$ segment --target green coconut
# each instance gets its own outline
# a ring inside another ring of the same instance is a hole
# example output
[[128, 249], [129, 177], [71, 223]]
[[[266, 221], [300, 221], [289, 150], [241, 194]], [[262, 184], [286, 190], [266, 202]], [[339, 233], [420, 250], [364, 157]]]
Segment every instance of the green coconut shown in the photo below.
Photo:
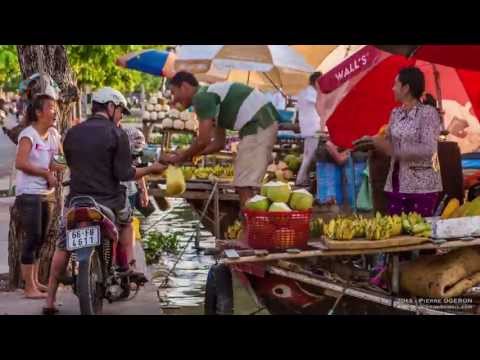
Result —
[[261, 189], [261, 195], [268, 197], [269, 200], [273, 202], [279, 202], [288, 203], [291, 193], [291, 189], [288, 183], [277, 181], [273, 181], [264, 185]]
[[281, 202], [273, 202], [269, 209], [269, 212], [288, 212], [292, 211], [285, 203]]
[[265, 196], [257, 195], [247, 201], [245, 207], [250, 210], [259, 211], [267, 211], [269, 208], [270, 204], [269, 200]]
[[302, 211], [310, 209], [313, 207], [314, 198], [313, 195], [306, 190], [302, 189], [298, 190], [293, 191], [289, 204], [292, 209], [295, 210]]

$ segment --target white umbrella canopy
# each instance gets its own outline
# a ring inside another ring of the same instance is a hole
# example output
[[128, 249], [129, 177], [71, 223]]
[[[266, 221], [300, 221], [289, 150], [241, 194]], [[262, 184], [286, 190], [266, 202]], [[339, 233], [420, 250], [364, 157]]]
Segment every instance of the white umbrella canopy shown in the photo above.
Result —
[[301, 54], [308, 63], [315, 68], [317, 68], [327, 56], [328, 56], [340, 45], [290, 45], [294, 50]]
[[265, 91], [279, 88], [287, 95], [295, 94], [308, 84], [308, 76], [314, 71], [314, 67], [307, 63], [303, 56], [287, 45], [186, 45], [180, 47], [175, 65], [177, 71], [183, 70], [196, 73], [199, 80], [204, 82], [233, 81], [245, 83]]

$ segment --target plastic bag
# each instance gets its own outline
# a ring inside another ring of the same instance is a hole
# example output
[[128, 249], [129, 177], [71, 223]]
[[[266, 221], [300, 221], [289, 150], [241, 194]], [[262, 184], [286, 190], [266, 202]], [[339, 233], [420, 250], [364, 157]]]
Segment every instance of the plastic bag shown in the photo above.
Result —
[[357, 209], [364, 211], [369, 211], [373, 210], [373, 206], [372, 191], [371, 185], [369, 177], [369, 169], [368, 164], [363, 173], [364, 175], [363, 180], [358, 193], [357, 200]]
[[180, 168], [176, 167], [170, 165], [166, 171], [166, 184], [167, 182], [166, 192], [167, 196], [177, 196], [183, 194], [186, 190], [186, 186], [185, 179], [183, 173]]

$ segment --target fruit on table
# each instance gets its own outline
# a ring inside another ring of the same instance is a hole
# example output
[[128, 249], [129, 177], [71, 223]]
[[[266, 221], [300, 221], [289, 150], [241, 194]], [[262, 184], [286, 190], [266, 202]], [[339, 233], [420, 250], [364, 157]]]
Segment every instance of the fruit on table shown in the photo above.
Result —
[[302, 158], [293, 154], [288, 154], [284, 159], [284, 161], [287, 165], [289, 170], [293, 172], [297, 172], [299, 169], [302, 163]]
[[272, 181], [262, 186], [261, 191], [261, 195], [268, 197], [270, 201], [275, 202], [281, 202], [286, 203], [290, 200], [291, 190], [289, 184], [281, 182]]
[[328, 238], [335, 240], [351, 240], [354, 238], [363, 238], [374, 241], [386, 239], [394, 236], [398, 236], [403, 233], [415, 236], [431, 237], [431, 227], [420, 215], [415, 213], [408, 214], [402, 214], [402, 216], [382, 216], [379, 212], [373, 218], [367, 219], [357, 215], [349, 218], [342, 217], [338, 217], [323, 225], [323, 234]]
[[185, 126], [185, 122], [182, 120], [178, 119], [174, 121], [173, 122], [173, 128], [177, 130], [184, 130]]
[[458, 199], [454, 198], [452, 198], [448, 203], [444, 209], [441, 216], [441, 219], [447, 219], [451, 217], [456, 210], [460, 207], [460, 203]]
[[394, 236], [398, 236], [402, 234], [402, 218], [399, 216], [398, 215], [394, 215], [392, 218], [392, 224], [391, 235]]
[[250, 210], [259, 211], [266, 211], [269, 209], [270, 205], [269, 199], [265, 197], [260, 195], [257, 195], [252, 198], [246, 202], [245, 207]]
[[284, 170], [283, 173], [283, 178], [287, 181], [292, 180], [294, 176], [293, 172], [290, 170]]
[[290, 206], [293, 210], [302, 211], [310, 209], [313, 207], [314, 198], [313, 195], [306, 190], [302, 189], [298, 190], [296, 190], [292, 192], [289, 204]]
[[468, 208], [465, 212], [463, 216], [467, 217], [472, 216], [480, 216], [480, 197], [478, 197], [473, 200]]
[[162, 125], [164, 129], [168, 129], [173, 127], [173, 121], [172, 119], [167, 117], [168, 118], [163, 119], [162, 124]]
[[237, 240], [242, 229], [242, 225], [240, 221], [237, 220], [231, 225], [227, 228], [226, 238], [230, 240]]
[[182, 167], [182, 171], [185, 179], [187, 181], [191, 180], [194, 176], [195, 167]]
[[194, 174], [196, 178], [201, 179], [208, 179], [210, 174], [210, 170], [206, 168], [198, 168], [194, 170]]
[[311, 236], [315, 238], [319, 237], [323, 235], [323, 231], [324, 223], [322, 218], [318, 218], [313, 220], [310, 222], [310, 232]]
[[273, 202], [270, 207], [268, 211], [271, 212], [291, 212], [292, 210], [283, 202]]

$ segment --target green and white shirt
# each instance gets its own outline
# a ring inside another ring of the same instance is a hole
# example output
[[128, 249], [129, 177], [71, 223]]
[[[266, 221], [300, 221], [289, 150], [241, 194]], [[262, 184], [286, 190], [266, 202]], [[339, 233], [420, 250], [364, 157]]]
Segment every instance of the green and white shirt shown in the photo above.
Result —
[[192, 104], [199, 120], [215, 119], [218, 127], [230, 130], [240, 131], [240, 137], [256, 134], [259, 127], [265, 129], [274, 123], [279, 120], [280, 115], [275, 108], [266, 95], [259, 91], [250, 87], [240, 83], [222, 82], [206, 87], [201, 87], [193, 99]]

